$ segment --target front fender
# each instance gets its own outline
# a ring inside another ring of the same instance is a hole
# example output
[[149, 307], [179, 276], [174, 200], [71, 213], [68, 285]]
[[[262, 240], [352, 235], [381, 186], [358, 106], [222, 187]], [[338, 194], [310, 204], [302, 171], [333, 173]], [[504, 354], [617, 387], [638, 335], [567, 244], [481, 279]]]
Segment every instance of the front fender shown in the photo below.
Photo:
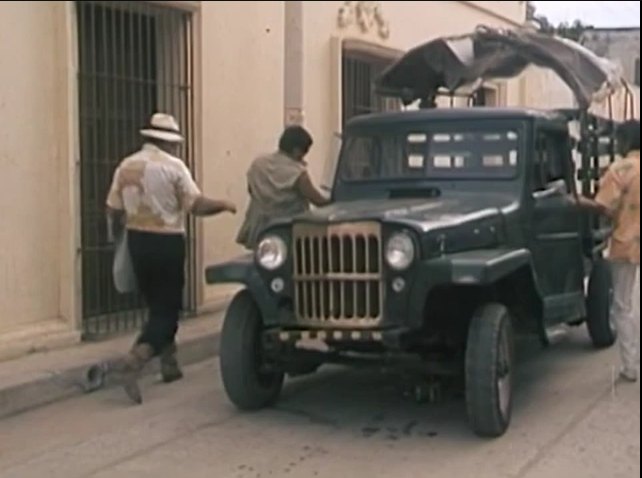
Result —
[[[474, 286], [482, 287], [491, 285], [515, 272], [521, 268], [527, 266], [533, 275], [532, 260], [530, 251], [526, 249], [494, 249], [492, 250], [478, 250], [446, 255], [422, 262], [418, 270], [412, 290], [409, 302], [408, 316], [411, 323], [418, 327], [423, 323], [424, 310], [426, 298], [432, 289], [442, 286]], [[540, 293], [535, 275], [533, 279], [538, 294]]]
[[210, 285], [219, 284], [240, 284], [244, 285], [258, 305], [263, 317], [264, 321], [268, 322], [272, 319], [277, 317], [278, 313], [277, 303], [272, 297], [254, 262], [254, 258], [252, 254], [247, 254], [230, 261], [212, 266], [206, 268], [205, 273], [206, 283]]
[[450, 282], [456, 285], [477, 285], [481, 286], [490, 285], [525, 266], [531, 266], [532, 262], [531, 252], [526, 249], [511, 250], [502, 249], [498, 250], [491, 250], [471, 251], [449, 255], [442, 259], [449, 262]]
[[251, 270], [255, 268], [252, 254], [246, 254], [230, 261], [205, 268], [206, 284], [220, 284], [241, 283], [246, 285], [252, 274]]

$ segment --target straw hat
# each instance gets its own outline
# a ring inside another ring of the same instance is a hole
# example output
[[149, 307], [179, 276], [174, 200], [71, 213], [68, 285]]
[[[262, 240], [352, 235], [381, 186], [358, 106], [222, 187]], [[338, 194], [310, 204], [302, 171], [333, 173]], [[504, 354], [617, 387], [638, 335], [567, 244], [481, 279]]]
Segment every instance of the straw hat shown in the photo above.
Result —
[[140, 133], [143, 137], [150, 138], [173, 143], [179, 142], [183, 142], [184, 138], [180, 132], [179, 125], [175, 118], [171, 115], [163, 113], [155, 113], [151, 118], [148, 126], [140, 131]]

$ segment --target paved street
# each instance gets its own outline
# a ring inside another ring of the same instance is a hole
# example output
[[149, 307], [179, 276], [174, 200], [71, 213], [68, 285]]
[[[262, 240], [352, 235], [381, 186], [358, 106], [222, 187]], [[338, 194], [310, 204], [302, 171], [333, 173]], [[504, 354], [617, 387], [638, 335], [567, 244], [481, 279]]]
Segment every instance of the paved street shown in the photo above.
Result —
[[328, 369], [315, 376], [290, 382], [277, 409], [254, 414], [238, 414], [227, 402], [220, 385], [217, 362], [213, 360], [188, 368], [185, 382], [166, 386], [150, 381], [145, 384], [146, 403], [141, 407], [127, 406], [118, 388], [60, 403], [0, 422], [0, 474], [3, 478], [150, 477], [265, 478], [269, 477], [318, 478], [366, 477], [371, 478], [463, 477], [524, 478], [632, 478], [640, 476], [640, 390], [638, 385], [611, 386], [615, 351], [595, 352], [589, 346], [584, 330], [576, 330], [548, 351], [524, 351], [519, 374], [519, 389], [513, 426], [506, 437], [492, 442], [472, 437], [466, 426], [462, 399], [447, 395], [441, 403], [420, 405], [403, 395], [400, 378], [384, 373]]

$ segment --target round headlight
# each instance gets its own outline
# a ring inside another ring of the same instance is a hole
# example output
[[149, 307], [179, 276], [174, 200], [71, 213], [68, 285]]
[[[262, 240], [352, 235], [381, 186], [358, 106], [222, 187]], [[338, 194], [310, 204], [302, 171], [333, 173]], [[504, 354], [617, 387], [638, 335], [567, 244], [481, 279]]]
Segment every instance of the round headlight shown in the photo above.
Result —
[[271, 271], [279, 268], [285, 263], [287, 256], [287, 247], [284, 241], [277, 236], [268, 236], [259, 243], [256, 253], [257, 260], [261, 267]]
[[412, 239], [406, 234], [400, 233], [392, 236], [389, 240], [386, 247], [386, 259], [389, 266], [396, 270], [405, 270], [411, 265], [415, 257], [415, 247]]

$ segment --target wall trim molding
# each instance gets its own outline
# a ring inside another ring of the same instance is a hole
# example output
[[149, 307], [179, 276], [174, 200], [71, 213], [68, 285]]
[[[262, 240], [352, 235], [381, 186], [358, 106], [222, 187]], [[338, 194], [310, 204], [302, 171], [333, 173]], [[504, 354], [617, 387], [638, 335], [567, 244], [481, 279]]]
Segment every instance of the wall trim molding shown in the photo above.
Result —
[[348, 37], [341, 40], [341, 45], [342, 49], [354, 52], [361, 53], [379, 58], [394, 60], [401, 58], [405, 53], [403, 50], [398, 49], [365, 40]]

